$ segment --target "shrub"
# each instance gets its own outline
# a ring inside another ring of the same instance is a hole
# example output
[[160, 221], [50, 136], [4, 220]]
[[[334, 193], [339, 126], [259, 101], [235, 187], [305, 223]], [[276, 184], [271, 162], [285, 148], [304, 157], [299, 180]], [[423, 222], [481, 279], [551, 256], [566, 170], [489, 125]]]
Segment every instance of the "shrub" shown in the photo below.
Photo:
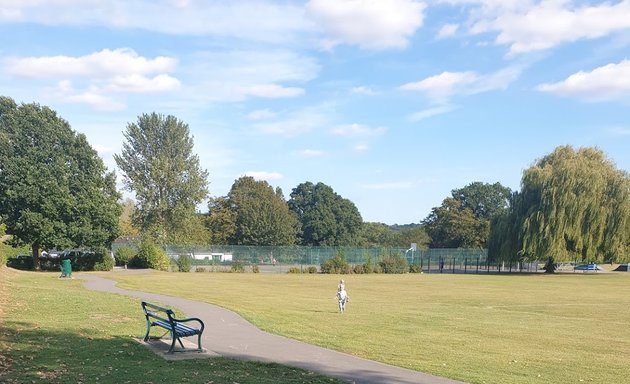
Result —
[[255, 273], [259, 273], [260, 271], [259, 266], [257, 265], [253, 265], [252, 268], [252, 272]]
[[422, 273], [422, 269], [421, 269], [420, 265], [414, 264], [413, 265], [409, 265], [409, 272], [412, 273]]
[[241, 273], [245, 272], [244, 266], [242, 262], [237, 262], [239, 261], [235, 262], [231, 265], [231, 272]]
[[300, 274], [301, 272], [300, 268], [296, 267], [291, 267], [290, 269], [289, 267], [288, 273], [291, 274]]
[[406, 273], [409, 269], [407, 260], [405, 257], [398, 255], [391, 255], [383, 259], [380, 263], [379, 263], [384, 273], [389, 274], [399, 274]]
[[8, 258], [7, 265], [12, 268], [23, 270], [32, 270], [34, 267], [32, 256], [28, 255], [16, 255], [18, 256]]
[[96, 262], [93, 267], [94, 272], [95, 271], [110, 271], [113, 269], [115, 262], [114, 258], [108, 253], [110, 252], [108, 252], [100, 254], [101, 260]]
[[318, 272], [317, 267], [313, 266], [309, 266], [307, 269], [307, 273], [312, 274], [316, 274]]
[[137, 253], [135, 249], [130, 247], [121, 247], [116, 250], [114, 255], [116, 263], [116, 265], [121, 266], [125, 266], [125, 268], [136, 255], [136, 253]]
[[321, 265], [321, 269], [322, 273], [333, 274], [346, 274], [350, 273], [351, 269], [348, 263], [346, 262], [345, 257], [342, 251], [338, 251], [336, 255], [332, 258], [324, 261]]
[[139, 252], [135, 258], [139, 267], [142, 268], [150, 268], [163, 271], [169, 270], [170, 260], [166, 253], [159, 247], [153, 243], [149, 241], [143, 241], [140, 246]]
[[366, 272], [366, 265], [364, 264], [357, 264], [353, 266], [353, 273], [358, 274], [365, 274]]
[[203, 273], [207, 272], [207, 269], [204, 267], [196, 267], [195, 270], [195, 272]]
[[177, 266], [180, 272], [190, 272], [190, 271], [192, 267], [192, 261], [193, 259], [191, 255], [187, 254], [180, 254], [177, 260]]

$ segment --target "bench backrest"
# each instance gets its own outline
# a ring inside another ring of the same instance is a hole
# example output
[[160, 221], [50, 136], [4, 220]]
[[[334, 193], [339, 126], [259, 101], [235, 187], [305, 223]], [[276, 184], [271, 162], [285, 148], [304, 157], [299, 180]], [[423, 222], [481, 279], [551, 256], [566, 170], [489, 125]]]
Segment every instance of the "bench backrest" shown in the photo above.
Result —
[[142, 307], [148, 320], [149, 316], [150, 317], [167, 322], [169, 322], [173, 327], [175, 317], [172, 309], [156, 305], [148, 302], [142, 301]]

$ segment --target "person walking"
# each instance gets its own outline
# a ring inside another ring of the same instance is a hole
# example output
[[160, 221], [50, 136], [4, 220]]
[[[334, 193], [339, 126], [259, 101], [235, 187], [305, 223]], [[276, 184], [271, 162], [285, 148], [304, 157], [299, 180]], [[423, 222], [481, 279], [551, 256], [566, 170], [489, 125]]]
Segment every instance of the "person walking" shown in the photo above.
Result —
[[337, 290], [337, 297], [339, 309], [339, 310], [342, 315], [345, 311], [346, 304], [349, 300], [349, 297], [346, 290], [345, 285], [345, 280], [341, 279], [338, 285]]

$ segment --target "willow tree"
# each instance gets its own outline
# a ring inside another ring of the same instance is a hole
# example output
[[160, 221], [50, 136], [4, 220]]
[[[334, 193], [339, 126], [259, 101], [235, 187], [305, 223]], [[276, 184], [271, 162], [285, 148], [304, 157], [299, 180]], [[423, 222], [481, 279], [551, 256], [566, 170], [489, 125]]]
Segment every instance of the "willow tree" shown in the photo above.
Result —
[[492, 229], [494, 241], [501, 238], [500, 231], [505, 242], [510, 241], [515, 245], [507, 245], [498, 241], [493, 244], [492, 252], [500, 252], [500, 258], [507, 259], [513, 258], [507, 252], [516, 252], [524, 259], [552, 258], [556, 261], [578, 261], [582, 262], [623, 261], [628, 259], [630, 212], [630, 179], [627, 172], [618, 170], [600, 149], [592, 148], [583, 148], [576, 150], [569, 146], [563, 146], [539, 160], [524, 172], [521, 184], [521, 192], [515, 196], [511, 212], [496, 222]]
[[190, 135], [188, 125], [173, 116], [165, 116], [155, 113], [141, 115], [136, 123], [128, 123], [121, 155], [114, 155], [116, 163], [123, 173], [123, 182], [127, 190], [135, 192], [136, 205], [133, 220], [142, 233], [160, 242], [184, 243], [194, 241], [203, 227], [202, 221], [196, 214], [196, 206], [206, 198], [208, 173], [200, 167], [198, 156], [193, 153], [193, 139]]

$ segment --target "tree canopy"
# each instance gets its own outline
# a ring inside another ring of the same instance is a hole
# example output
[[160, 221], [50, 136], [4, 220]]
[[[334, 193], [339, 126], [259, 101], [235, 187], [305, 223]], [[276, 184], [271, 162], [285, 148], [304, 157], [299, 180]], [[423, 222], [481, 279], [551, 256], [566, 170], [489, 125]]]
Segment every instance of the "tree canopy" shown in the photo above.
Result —
[[140, 115], [136, 123], [129, 123], [124, 134], [125, 140], [121, 154], [114, 155], [115, 161], [123, 173], [123, 181], [126, 189], [135, 193], [136, 207], [133, 219], [144, 235], [148, 235], [160, 242], [184, 243], [197, 236], [190, 233], [197, 232], [203, 227], [200, 219], [196, 214], [196, 206], [207, 197], [207, 171], [201, 169], [198, 156], [193, 153], [193, 139], [190, 135], [188, 125], [171, 115], [165, 116], [155, 113]]
[[452, 190], [452, 196], [445, 198], [441, 206], [433, 208], [431, 212], [423, 222], [427, 233], [431, 239], [431, 247], [441, 248], [478, 247], [485, 247], [489, 236], [490, 222], [493, 217], [500, 215], [507, 210], [511, 193], [510, 189], [498, 183], [491, 184], [478, 182], [474, 182], [462, 188]]
[[236, 180], [226, 198], [213, 199], [209, 208], [210, 214], [209, 223], [214, 241], [226, 241], [232, 244], [245, 245], [290, 245], [295, 244], [297, 238], [298, 224], [296, 217], [289, 209], [282, 192], [279, 188], [275, 190], [265, 181], [256, 181], [253, 177], [245, 176]]
[[363, 220], [357, 208], [350, 200], [343, 198], [333, 191], [331, 187], [321, 182], [316, 184], [305, 182], [293, 189], [289, 203], [289, 208], [296, 214], [301, 225], [301, 243], [305, 245], [326, 246], [349, 245], [357, 245], [360, 241], [360, 237]]
[[520, 192], [514, 195], [509, 213], [498, 218], [492, 230], [490, 257], [513, 260], [519, 258], [530, 259], [552, 258], [557, 261], [615, 261], [628, 260], [630, 228], [630, 179], [627, 172], [618, 170], [602, 151], [596, 148], [581, 148], [576, 150], [570, 146], [561, 146], [537, 162], [523, 173]]
[[74, 132], [68, 123], [47, 107], [36, 104], [17, 104], [10, 98], [0, 96], [0, 215], [14, 241], [31, 245], [36, 265], [40, 248], [92, 247], [109, 246], [118, 235], [118, 222], [121, 209], [113, 171], [109, 173], [97, 153], [88, 143], [85, 136]]

